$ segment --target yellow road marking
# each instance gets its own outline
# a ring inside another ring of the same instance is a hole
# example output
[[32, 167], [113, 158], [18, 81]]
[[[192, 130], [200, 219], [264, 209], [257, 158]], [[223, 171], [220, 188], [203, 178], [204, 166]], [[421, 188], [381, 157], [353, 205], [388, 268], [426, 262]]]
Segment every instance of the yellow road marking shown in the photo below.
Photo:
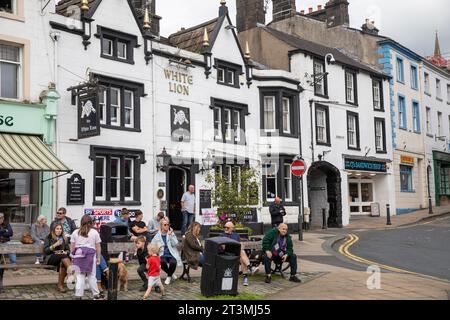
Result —
[[359, 241], [359, 237], [353, 234], [349, 234], [349, 239], [345, 243], [340, 246], [338, 250], [341, 254], [354, 261], [362, 263], [368, 265], [376, 265], [381, 268], [390, 271], [398, 273], [404, 273], [417, 276], [429, 278], [434, 280], [441, 281], [448, 283], [450, 283], [450, 281], [432, 276], [427, 275], [406, 270], [386, 265], [368, 260], [350, 253], [349, 248]]

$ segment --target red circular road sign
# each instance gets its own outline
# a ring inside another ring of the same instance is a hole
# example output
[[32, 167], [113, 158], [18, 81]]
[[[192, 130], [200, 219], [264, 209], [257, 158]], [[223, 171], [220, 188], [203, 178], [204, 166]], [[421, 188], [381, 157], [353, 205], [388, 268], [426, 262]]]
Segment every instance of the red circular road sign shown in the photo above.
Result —
[[307, 169], [306, 163], [302, 160], [296, 160], [292, 163], [291, 168], [291, 172], [294, 176], [299, 177], [303, 176], [305, 173]]

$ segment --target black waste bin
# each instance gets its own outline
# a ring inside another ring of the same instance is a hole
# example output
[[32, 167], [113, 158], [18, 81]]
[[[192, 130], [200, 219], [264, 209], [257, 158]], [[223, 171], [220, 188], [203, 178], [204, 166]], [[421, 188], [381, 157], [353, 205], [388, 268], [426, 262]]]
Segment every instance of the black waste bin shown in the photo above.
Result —
[[122, 224], [114, 223], [109, 223], [100, 226], [100, 237], [102, 242], [101, 245], [101, 249], [103, 257], [108, 261], [110, 257], [108, 253], [108, 243], [121, 242], [128, 242], [128, 227]]
[[201, 294], [207, 297], [219, 295], [237, 295], [240, 256], [241, 247], [240, 243], [231, 239], [222, 237], [218, 237], [205, 240], [205, 248], [204, 252], [205, 258], [205, 262], [202, 268], [201, 283]]

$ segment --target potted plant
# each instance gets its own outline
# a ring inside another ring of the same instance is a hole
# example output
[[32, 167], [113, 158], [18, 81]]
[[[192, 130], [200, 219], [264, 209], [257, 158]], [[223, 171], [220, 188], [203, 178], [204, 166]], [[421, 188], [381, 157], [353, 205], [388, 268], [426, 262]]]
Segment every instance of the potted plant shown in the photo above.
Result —
[[242, 166], [238, 171], [236, 166], [232, 172], [232, 178], [226, 175], [222, 175], [218, 173], [210, 174], [206, 177], [206, 182], [213, 185], [211, 194], [213, 206], [217, 208], [218, 223], [210, 228], [210, 237], [217, 236], [223, 232], [223, 228], [226, 222], [231, 221], [235, 224], [235, 231], [239, 233], [242, 238], [248, 238], [252, 231], [251, 229], [243, 225], [243, 217], [251, 211], [253, 206], [259, 205], [259, 176], [256, 170], [247, 166]]

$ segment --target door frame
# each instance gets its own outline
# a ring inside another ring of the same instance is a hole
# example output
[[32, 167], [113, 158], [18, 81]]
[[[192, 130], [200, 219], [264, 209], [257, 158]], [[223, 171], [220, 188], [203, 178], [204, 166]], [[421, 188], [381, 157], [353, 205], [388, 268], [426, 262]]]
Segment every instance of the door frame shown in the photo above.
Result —
[[[375, 187], [374, 189], [375, 182], [373, 179], [353, 178], [352, 179], [348, 179], [348, 188], [349, 206], [349, 210], [350, 216], [366, 216], [371, 215], [371, 213], [363, 212], [362, 212], [361, 208], [364, 206], [371, 206], [372, 203], [376, 202], [376, 196]], [[370, 202], [351, 202], [350, 197], [350, 184], [357, 184], [358, 186], [358, 197], [361, 201], [362, 199], [362, 190], [361, 185], [364, 184], [372, 184], [372, 201]], [[351, 207], [355, 207], [358, 206], [360, 210], [358, 211], [360, 212], [351, 212]]]

